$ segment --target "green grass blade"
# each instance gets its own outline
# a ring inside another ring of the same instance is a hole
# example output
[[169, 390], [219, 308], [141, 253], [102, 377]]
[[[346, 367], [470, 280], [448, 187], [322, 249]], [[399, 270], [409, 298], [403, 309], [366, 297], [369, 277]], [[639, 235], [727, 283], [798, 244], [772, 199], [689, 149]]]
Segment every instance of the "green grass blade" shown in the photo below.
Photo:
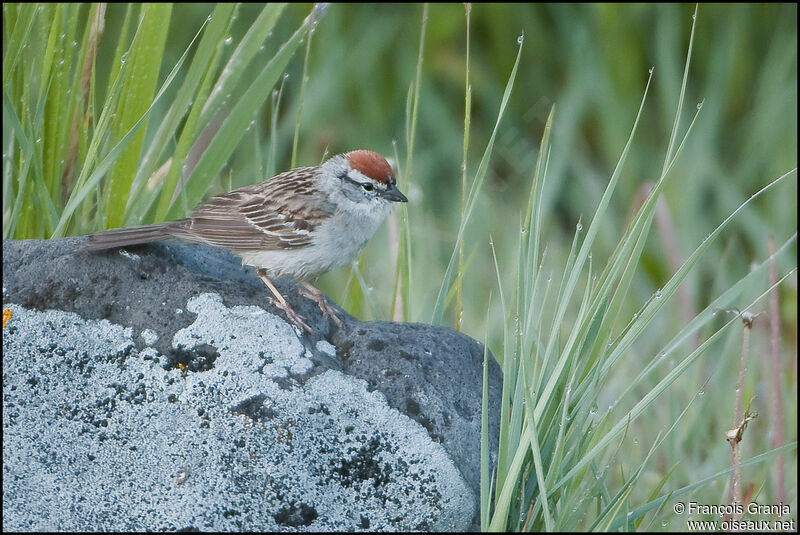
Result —
[[[482, 388], [481, 421], [481, 468], [480, 477], [481, 527], [482, 531], [486, 531], [489, 521], [489, 507], [491, 499], [489, 485], [489, 435], [488, 428], [489, 424], [488, 375], [488, 324], [487, 322], [484, 344], [483, 379]], [[491, 299], [489, 299], [489, 307], [491, 307]]]
[[519, 478], [525, 457], [529, 449], [528, 445], [531, 440], [529, 428], [523, 425], [525, 390], [523, 378], [523, 362], [520, 358], [517, 363], [516, 381], [509, 425], [509, 437], [506, 443], [506, 458], [511, 460], [506, 471], [502, 473], [498, 470], [495, 489], [495, 510], [489, 527], [490, 531], [502, 531], [506, 529], [506, 523], [512, 497], [513, 490], [518, 486]]
[[[554, 528], [554, 521], [550, 511], [547, 489], [545, 485], [545, 468], [542, 459], [541, 451], [539, 443], [538, 433], [541, 428], [537, 424], [534, 411], [526, 411], [526, 415], [525, 419], [528, 427], [530, 430], [529, 434], [531, 438], [530, 447], [532, 453], [538, 485], [539, 497], [539, 502], [542, 506], [546, 530], [551, 533]], [[526, 386], [525, 390], [527, 407], [534, 407], [534, 399], [532, 398], [530, 389]]]
[[44, 115], [43, 134], [43, 178], [46, 189], [54, 203], [61, 204], [61, 178], [63, 169], [62, 156], [67, 141], [62, 136], [63, 129], [62, 125], [71, 123], [72, 118], [69, 112], [69, 97], [66, 92], [69, 83], [70, 67], [72, 63], [70, 49], [55, 45], [58, 37], [64, 30], [64, 26], [70, 24], [63, 19], [70, 19], [71, 6], [62, 4], [56, 4], [51, 29], [51, 34], [48, 40], [48, 47], [53, 46], [53, 64], [52, 81], [49, 87]]
[[[539, 281], [539, 274], [537, 274], [529, 305], [530, 315], [525, 331], [526, 337], [525, 348], [527, 349], [529, 345], [527, 338], [532, 327], [532, 321], [534, 316], [538, 319], [536, 332], [539, 336], [543, 330], [541, 324], [542, 313], [547, 303], [547, 294], [541, 302], [535, 302], [534, 299]], [[582, 227], [579, 219], [567, 259], [564, 271], [561, 278], [556, 302], [560, 302], [562, 298], [566, 275], [571, 271], [571, 267], [574, 263], [576, 251], [576, 247]], [[548, 354], [542, 354], [541, 363], [534, 377], [533, 385], [537, 391], [541, 391], [543, 379], [548, 369], [550, 359]], [[538, 309], [538, 314], [533, 313]], [[541, 347], [536, 351], [541, 352]]]
[[673, 149], [676, 138], [685, 95], [692, 52], [696, 22], [697, 18], [698, 5], [696, 3], [695, 11], [692, 17], [692, 25], [682, 81], [676, 113], [672, 129], [669, 143], [662, 170], [662, 176], [666, 175], [668, 167], [673, 159]]
[[34, 3], [20, 3], [15, 6], [19, 10], [16, 16], [11, 37], [4, 44], [3, 49], [3, 86], [5, 87], [11, 80], [11, 74], [14, 70], [19, 60], [21, 51], [28, 41], [38, 9], [38, 4]]
[[4, 105], [3, 108], [4, 122], [8, 122], [11, 126], [15, 134], [18, 141], [23, 158], [22, 166], [18, 174], [18, 182], [14, 201], [8, 223], [4, 227], [4, 237], [9, 238], [13, 237], [20, 218], [24, 199], [27, 193], [27, 180], [29, 175], [28, 171], [33, 155], [33, 143], [26, 134], [20, 120], [15, 111], [10, 98], [4, 89], [3, 96]]
[[295, 168], [296, 166], [300, 127], [306, 88], [309, 76], [308, 73], [308, 60], [310, 55], [311, 45], [313, 38], [313, 32], [309, 32], [304, 59], [300, 91], [298, 99], [298, 106], [296, 115], [294, 135], [293, 138], [290, 168]]
[[[114, 57], [111, 64], [111, 70], [108, 79], [107, 95], [111, 93], [112, 88], [118, 77], [122, 68], [127, 62], [123, 60], [131, 44], [131, 38], [129, 37], [130, 29], [138, 4], [129, 3], [127, 7], [125, 16], [122, 23], [118, 36]], [[94, 16], [100, 26], [105, 17], [105, 12], [99, 10]]]
[[[498, 480], [498, 489], [502, 484], [500, 478], [506, 474], [510, 448], [507, 443], [509, 439], [509, 417], [511, 390], [514, 384], [512, 377], [513, 360], [507, 352], [502, 358], [503, 379], [501, 398], [501, 409], [499, 426], [500, 430], [499, 435], [497, 468]], [[506, 305], [499, 268], [493, 243], [490, 237], [490, 246], [492, 250], [501, 304], [502, 318], [508, 318]], [[510, 342], [507, 326], [503, 335], [504, 343], [503, 348], [504, 352], [508, 351]]]
[[[687, 413], [697, 397], [693, 395], [687, 404], [677, 418], [674, 419], [669, 429], [664, 433], [657, 436], [644, 460], [632, 476], [620, 490], [620, 493], [627, 488], [632, 486], [636, 481], [643, 471], [648, 461], [670, 434], [676, 429], [678, 424]], [[595, 521], [590, 531], [608, 531], [617, 514], [618, 508], [612, 511], [612, 506], [615, 500], [623, 498], [615, 498], [606, 509]], [[657, 488], [661, 488], [669, 476], [670, 471], [662, 480]], [[633, 520], [626, 514], [624, 519], [629, 522]], [[654, 490], [656, 495], [658, 490]], [[627, 497], [629, 493], [624, 494]]]
[[[206, 124], [222, 109], [227, 95], [232, 92], [247, 69], [252, 60], [260, 50], [261, 45], [270, 35], [278, 19], [286, 6], [286, 3], [270, 3], [265, 6], [231, 56], [213, 88], [211, 93], [202, 108], [200, 119], [200, 124]], [[265, 96], [269, 94], [269, 89], [274, 85], [274, 81], [267, 86], [262, 86]], [[278, 54], [285, 52], [283, 47]], [[291, 49], [289, 56], [293, 53], [295, 49]]]
[[[529, 239], [527, 250], [527, 266], [524, 293], [531, 296], [528, 292], [530, 285], [530, 278], [535, 279], [539, 261], [538, 257], [542, 231], [542, 210], [543, 192], [547, 175], [546, 170], [548, 165], [542, 163], [549, 159], [550, 151], [550, 138], [556, 105], [552, 105], [548, 115], [540, 142], [538, 155], [533, 175], [526, 216], [523, 224]], [[530, 315], [529, 311], [526, 316]]]
[[158, 80], [158, 69], [153, 69], [153, 65], [161, 66], [172, 9], [172, 4], [143, 4], [140, 24], [126, 60], [131, 64], [126, 73], [124, 95], [119, 101], [116, 112], [117, 118], [112, 130], [113, 140], [121, 139], [123, 135], [142, 119], [141, 128], [130, 141], [111, 169], [104, 185], [105, 199], [105, 228], [120, 228], [124, 220], [125, 211], [138, 165], [148, 117], [144, 115], [152, 103]]

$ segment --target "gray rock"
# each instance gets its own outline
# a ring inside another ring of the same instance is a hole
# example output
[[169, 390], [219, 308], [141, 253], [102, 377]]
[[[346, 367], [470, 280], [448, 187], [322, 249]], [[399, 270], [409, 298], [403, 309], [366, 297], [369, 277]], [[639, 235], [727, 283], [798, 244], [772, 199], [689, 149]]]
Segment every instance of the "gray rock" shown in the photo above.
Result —
[[[3, 333], [3, 514], [3, 530], [362, 530], [463, 530], [476, 527], [478, 508], [480, 408], [483, 352], [480, 344], [452, 330], [414, 324], [362, 323], [342, 312], [345, 327], [338, 329], [320, 314], [316, 305], [299, 296], [294, 283], [278, 281], [279, 289], [319, 334], [315, 339], [300, 338], [267, 299], [268, 290], [229, 253], [214, 248], [178, 243], [158, 244], [96, 254], [77, 252], [84, 238], [45, 241], [3, 241], [3, 301], [14, 313]], [[491, 444], [495, 445], [501, 373], [492, 359], [489, 392], [493, 415]]]

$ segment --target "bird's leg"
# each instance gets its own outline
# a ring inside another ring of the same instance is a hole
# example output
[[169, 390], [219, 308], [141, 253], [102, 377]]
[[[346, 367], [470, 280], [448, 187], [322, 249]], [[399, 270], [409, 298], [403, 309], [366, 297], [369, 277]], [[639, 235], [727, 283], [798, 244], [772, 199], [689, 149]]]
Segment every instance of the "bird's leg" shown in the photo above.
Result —
[[300, 294], [317, 303], [323, 314], [333, 320], [339, 329], [343, 327], [343, 323], [337, 311], [328, 304], [326, 296], [318, 289], [309, 283], [301, 280], [300, 283], [307, 291], [300, 290]]
[[307, 324], [302, 316], [295, 312], [294, 310], [273, 284], [268, 277], [265, 270], [258, 268], [257, 273], [259, 277], [270, 290], [275, 297], [276, 301], [275, 305], [279, 308], [284, 311], [288, 319], [292, 324], [309, 333], [314, 332]]

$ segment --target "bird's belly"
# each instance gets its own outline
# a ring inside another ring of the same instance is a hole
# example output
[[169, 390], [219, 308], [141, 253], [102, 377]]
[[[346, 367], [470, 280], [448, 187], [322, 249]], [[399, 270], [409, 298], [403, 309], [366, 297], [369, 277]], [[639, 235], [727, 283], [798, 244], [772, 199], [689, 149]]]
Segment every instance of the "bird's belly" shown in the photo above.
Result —
[[240, 253], [244, 264], [265, 269], [270, 277], [288, 276], [299, 279], [310, 278], [350, 263], [358, 256], [371, 236], [361, 232], [355, 232], [340, 225], [328, 225], [318, 229], [319, 235], [307, 246], [292, 249], [272, 250]]

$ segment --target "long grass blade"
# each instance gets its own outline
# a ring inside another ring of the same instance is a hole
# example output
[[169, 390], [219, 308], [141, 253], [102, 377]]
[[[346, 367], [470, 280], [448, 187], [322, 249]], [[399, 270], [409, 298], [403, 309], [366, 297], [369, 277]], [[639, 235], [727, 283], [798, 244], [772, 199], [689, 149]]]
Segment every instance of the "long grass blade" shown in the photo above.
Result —
[[[488, 384], [488, 321], [484, 341], [483, 381], [482, 387], [481, 422], [481, 468], [480, 477], [481, 527], [482, 531], [486, 531], [489, 521], [489, 511], [491, 496], [489, 486], [489, 415]], [[491, 297], [488, 306], [491, 307]]]
[[[153, 64], [161, 66], [172, 9], [172, 4], [143, 4], [140, 24], [126, 59], [131, 64], [125, 72], [123, 95], [117, 106], [116, 113], [117, 117], [112, 128], [112, 143], [119, 139], [141, 119], [152, 103], [158, 80], [158, 69], [153, 69]], [[105, 196], [105, 228], [120, 228], [124, 220], [125, 211], [138, 165], [149, 113], [144, 117], [139, 129], [126, 148], [115, 161], [107, 176], [104, 190]]]

